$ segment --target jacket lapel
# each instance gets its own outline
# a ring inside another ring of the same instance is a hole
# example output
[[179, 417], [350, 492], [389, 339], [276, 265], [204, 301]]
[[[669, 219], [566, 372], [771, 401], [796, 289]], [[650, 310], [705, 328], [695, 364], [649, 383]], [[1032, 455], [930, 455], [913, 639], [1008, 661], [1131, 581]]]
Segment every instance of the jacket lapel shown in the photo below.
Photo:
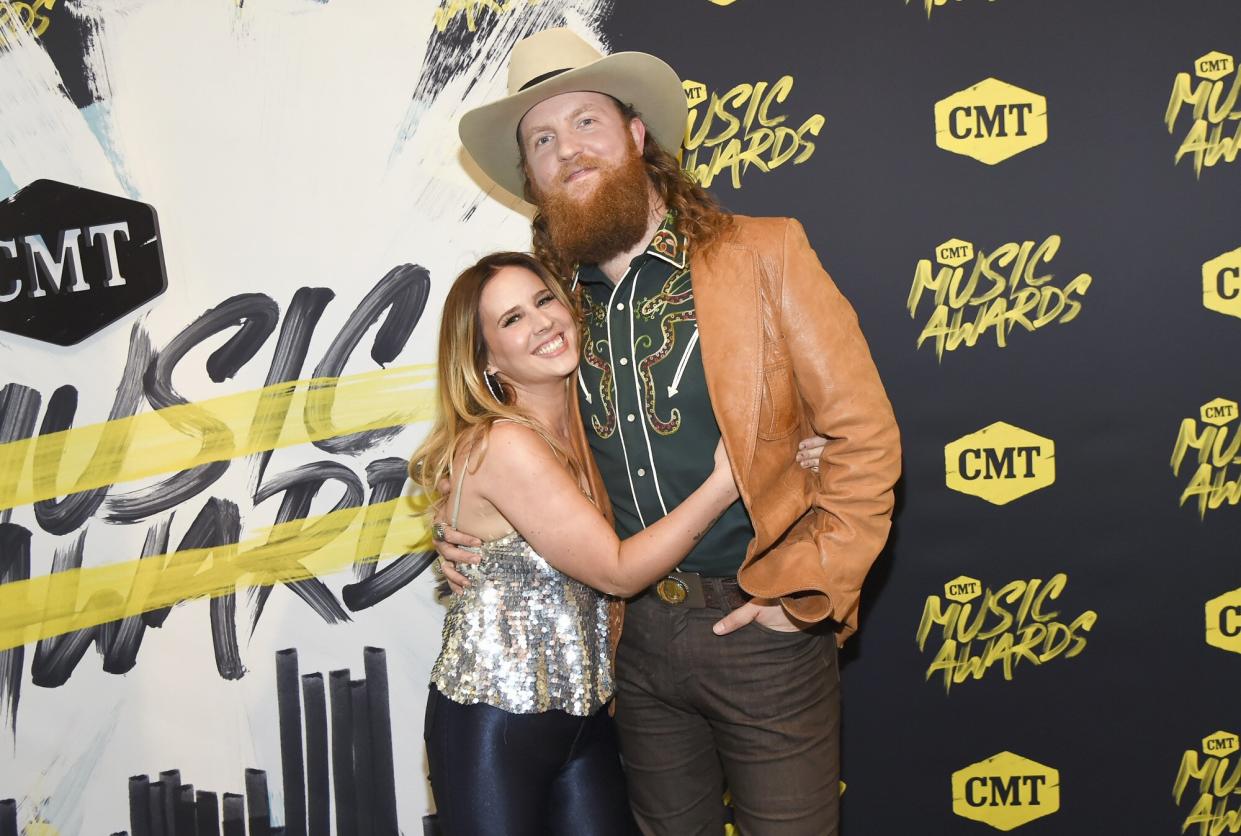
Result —
[[[761, 373], [762, 329], [761, 305], [755, 256], [751, 250], [726, 242], [720, 242], [703, 255], [691, 255], [691, 272], [702, 361], [713, 409], [736, 473], [742, 478], [748, 473], [755, 453], [762, 389]], [[744, 498], [746, 492], [738, 480]]]

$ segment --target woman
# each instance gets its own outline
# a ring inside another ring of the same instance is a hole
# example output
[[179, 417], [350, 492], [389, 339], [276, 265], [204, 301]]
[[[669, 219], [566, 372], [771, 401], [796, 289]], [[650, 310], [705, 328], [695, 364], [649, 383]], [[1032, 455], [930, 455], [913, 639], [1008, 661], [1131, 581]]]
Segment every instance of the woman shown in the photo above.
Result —
[[471, 584], [454, 600], [445, 621], [442, 651], [433, 670], [425, 727], [432, 786], [444, 834], [579, 834], [591, 836], [632, 832], [623, 779], [606, 704], [612, 694], [607, 595], [633, 596], [672, 569], [738, 495], [722, 445], [716, 449], [714, 472], [684, 503], [646, 530], [622, 542], [591, 500], [583, 466], [572, 444], [570, 399], [579, 357], [577, 310], [553, 276], [533, 256], [500, 252], [484, 258], [458, 276], [444, 303], [439, 350], [440, 413], [436, 425], [411, 462], [411, 476], [428, 495], [451, 473], [451, 524], [481, 537], [481, 562], [464, 570]]

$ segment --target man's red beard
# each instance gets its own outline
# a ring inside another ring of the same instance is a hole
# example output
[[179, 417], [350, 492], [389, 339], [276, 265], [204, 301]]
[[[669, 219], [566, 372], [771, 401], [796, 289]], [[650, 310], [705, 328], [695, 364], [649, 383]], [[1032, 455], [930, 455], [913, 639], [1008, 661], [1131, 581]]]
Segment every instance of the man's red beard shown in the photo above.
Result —
[[597, 181], [592, 191], [581, 197], [570, 196], [563, 184], [542, 193], [536, 191], [534, 195], [540, 212], [546, 220], [553, 247], [558, 255], [568, 264], [598, 264], [627, 251], [641, 242], [647, 231], [650, 218], [650, 182], [642, 156], [635, 151], [615, 166], [609, 166], [599, 158], [582, 156], [557, 174], [560, 178], [569, 170], [585, 167], [595, 168]]

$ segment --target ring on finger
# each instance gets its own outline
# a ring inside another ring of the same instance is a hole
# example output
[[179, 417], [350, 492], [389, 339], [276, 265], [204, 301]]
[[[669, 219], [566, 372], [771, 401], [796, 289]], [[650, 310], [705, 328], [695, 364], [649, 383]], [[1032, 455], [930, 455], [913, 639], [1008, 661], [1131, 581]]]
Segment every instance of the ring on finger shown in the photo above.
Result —
[[443, 523], [435, 522], [432, 526], [432, 539], [438, 541], [445, 541], [445, 527]]

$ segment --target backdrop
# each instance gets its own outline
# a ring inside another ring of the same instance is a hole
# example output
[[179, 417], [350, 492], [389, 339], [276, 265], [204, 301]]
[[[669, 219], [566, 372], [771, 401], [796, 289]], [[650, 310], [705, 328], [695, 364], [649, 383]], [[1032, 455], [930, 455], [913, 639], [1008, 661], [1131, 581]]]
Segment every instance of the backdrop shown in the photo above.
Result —
[[0, 299], [0, 799], [0, 834], [204, 833], [220, 816], [233, 833], [416, 833], [431, 808], [421, 736], [425, 689], [443, 614], [423, 553], [426, 532], [405, 501], [404, 462], [428, 427], [439, 304], [453, 275], [485, 251], [529, 246], [528, 217], [464, 159], [454, 129], [463, 110], [502, 95], [510, 46], [527, 32], [566, 23], [606, 50], [652, 51], [678, 68], [691, 106], [682, 162], [733, 211], [800, 217], [826, 267], [856, 307], [903, 430], [904, 464], [893, 537], [866, 584], [861, 632], [845, 646], [843, 805], [845, 833], [1205, 834], [1240, 833], [1241, 536], [1241, 228], [1241, 7], [1233, 0], [368, 0], [35, 0], [0, 3], [0, 198]]

